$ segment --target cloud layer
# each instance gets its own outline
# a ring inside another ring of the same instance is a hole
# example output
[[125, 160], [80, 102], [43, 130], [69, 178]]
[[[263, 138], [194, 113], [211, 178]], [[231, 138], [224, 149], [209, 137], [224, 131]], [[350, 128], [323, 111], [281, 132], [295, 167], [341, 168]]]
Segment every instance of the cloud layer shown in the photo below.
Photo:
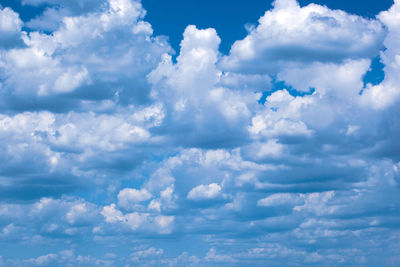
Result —
[[[176, 56], [165, 36], [154, 36], [151, 24], [145, 20], [146, 12], [138, 0], [82, 1], [23, 1], [24, 5], [46, 5], [44, 11], [30, 21], [22, 21], [18, 13], [7, 7], [0, 7], [0, 207], [0, 259], [0, 266], [173, 266], [350, 266], [397, 266], [400, 247], [400, 145], [397, 139], [400, 135], [399, 105], [400, 97], [400, 0], [372, 20], [314, 4], [302, 7], [294, 0], [278, 0], [254, 26], [248, 28], [248, 36], [234, 43], [228, 56], [218, 50], [222, 37], [213, 29], [199, 29], [194, 25], [188, 25]], [[384, 80], [376, 84], [365, 83], [365, 78], [373, 69], [372, 60], [378, 57], [384, 66]]]

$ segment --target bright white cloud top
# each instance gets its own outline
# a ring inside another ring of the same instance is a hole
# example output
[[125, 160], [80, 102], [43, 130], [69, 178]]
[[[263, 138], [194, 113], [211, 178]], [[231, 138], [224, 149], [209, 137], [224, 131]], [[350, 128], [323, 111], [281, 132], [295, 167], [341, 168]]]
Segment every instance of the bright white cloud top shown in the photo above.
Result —
[[[219, 49], [221, 38], [214, 28], [202, 29], [188, 24], [176, 56], [165, 36], [154, 36], [152, 26], [145, 19], [146, 12], [139, 1], [134, 0], [71, 1], [61, 8], [48, 8], [39, 16], [25, 23], [13, 9], [0, 7], [0, 193], [0, 248], [0, 266], [180, 266], [398, 266], [400, 251], [400, 1], [396, 0], [391, 8], [371, 20], [315, 4], [302, 7], [294, 0], [279, 0], [249, 29], [246, 38], [235, 42], [226, 56]], [[383, 64], [384, 80], [375, 84], [364, 82], [378, 56]], [[24, 0], [25, 5], [39, 5], [34, 1]], [[45, 4], [58, 4], [56, 0], [45, 0]]]
[[282, 67], [289, 63], [298, 62], [335, 62], [347, 59], [367, 58], [375, 55], [381, 47], [384, 34], [383, 25], [377, 21], [364, 19], [338, 10], [331, 10], [326, 7], [313, 4], [301, 8], [295, 0], [276, 1], [274, 9], [266, 12], [264, 16], [259, 19], [259, 24], [255, 27], [250, 29], [248, 36], [242, 40], [237, 41], [232, 47], [230, 54], [222, 60], [222, 65], [228, 69], [244, 72], [254, 72], [261, 73], [278, 71]]

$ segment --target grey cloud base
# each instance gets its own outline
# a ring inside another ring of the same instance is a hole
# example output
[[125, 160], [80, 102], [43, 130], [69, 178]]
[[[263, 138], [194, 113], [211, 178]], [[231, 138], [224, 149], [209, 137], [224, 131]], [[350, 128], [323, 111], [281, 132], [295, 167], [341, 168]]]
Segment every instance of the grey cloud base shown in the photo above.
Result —
[[[313, 4], [302, 8], [295, 0], [277, 0], [245, 38], [234, 43], [229, 55], [222, 55], [219, 50], [220, 38], [214, 29], [199, 29], [191, 24], [186, 28], [176, 61], [166, 38], [154, 35], [140, 2], [128, 0], [84, 1], [81, 6], [75, 1], [53, 10], [58, 1], [45, 1], [50, 8], [33, 20], [24, 23], [11, 8], [0, 8], [0, 38], [0, 245], [0, 266], [334, 266], [398, 266], [400, 246], [400, 123], [399, 116], [400, 86], [400, 1], [396, 0], [391, 9], [370, 20]], [[378, 53], [384, 65], [385, 78], [381, 83], [364, 85], [363, 79]], [[287, 89], [275, 89], [275, 81], [283, 82]], [[28, 33], [21, 30], [23, 25], [32, 30]], [[31, 6], [34, 1], [22, 1]], [[38, 31], [45, 28], [49, 34]]]

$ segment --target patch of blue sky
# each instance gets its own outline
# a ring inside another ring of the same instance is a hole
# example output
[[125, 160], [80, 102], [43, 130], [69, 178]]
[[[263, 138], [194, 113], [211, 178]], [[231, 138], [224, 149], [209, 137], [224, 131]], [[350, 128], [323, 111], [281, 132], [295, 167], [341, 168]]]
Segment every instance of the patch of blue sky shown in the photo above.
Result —
[[268, 96], [269, 96], [275, 92], [281, 90], [287, 90], [290, 94], [291, 95], [295, 97], [297, 96], [301, 96], [302, 97], [306, 95], [311, 95], [315, 92], [315, 88], [309, 88], [309, 91], [299, 90], [290, 85], [286, 84], [285, 81], [280, 81], [275, 78], [277, 77], [274, 77], [271, 81], [271, 89], [263, 92], [261, 97], [258, 101], [259, 103], [264, 105]]
[[381, 62], [381, 59], [379, 55], [378, 57], [376, 57], [372, 60], [370, 68], [363, 78], [364, 86], [368, 84], [376, 85], [381, 83], [384, 80], [385, 76], [384, 69], [385, 65]]

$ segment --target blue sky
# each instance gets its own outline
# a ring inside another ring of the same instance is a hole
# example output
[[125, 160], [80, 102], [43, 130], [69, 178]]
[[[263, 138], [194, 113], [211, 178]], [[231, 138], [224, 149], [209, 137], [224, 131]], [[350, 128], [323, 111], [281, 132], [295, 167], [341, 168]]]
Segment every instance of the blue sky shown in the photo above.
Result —
[[7, 1], [1, 1], [0, 14], [0, 197], [0, 266], [378, 266], [397, 266], [400, 259], [400, 143], [400, 109], [400, 1], [306, 1], [286, 0], [264, 1], [221, 1], [87, 0], [83, 1], [35, 0]]

